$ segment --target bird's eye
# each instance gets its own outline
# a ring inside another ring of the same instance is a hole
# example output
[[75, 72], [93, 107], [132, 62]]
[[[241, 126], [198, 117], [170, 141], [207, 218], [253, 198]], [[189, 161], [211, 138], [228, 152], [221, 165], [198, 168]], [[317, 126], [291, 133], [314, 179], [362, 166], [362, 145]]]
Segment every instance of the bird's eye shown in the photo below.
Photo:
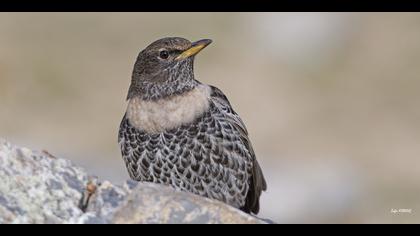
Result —
[[167, 50], [164, 50], [160, 51], [159, 57], [163, 59], [167, 59], [169, 56], [169, 52]]

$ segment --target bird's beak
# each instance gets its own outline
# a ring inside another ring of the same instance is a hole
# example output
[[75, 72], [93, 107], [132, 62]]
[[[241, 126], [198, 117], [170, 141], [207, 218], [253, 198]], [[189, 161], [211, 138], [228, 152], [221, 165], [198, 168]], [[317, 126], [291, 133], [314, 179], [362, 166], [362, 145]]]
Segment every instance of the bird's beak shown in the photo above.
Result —
[[207, 46], [213, 41], [209, 39], [203, 39], [192, 43], [191, 47], [183, 52], [177, 57], [176, 56], [175, 60], [181, 60], [189, 57], [195, 55]]

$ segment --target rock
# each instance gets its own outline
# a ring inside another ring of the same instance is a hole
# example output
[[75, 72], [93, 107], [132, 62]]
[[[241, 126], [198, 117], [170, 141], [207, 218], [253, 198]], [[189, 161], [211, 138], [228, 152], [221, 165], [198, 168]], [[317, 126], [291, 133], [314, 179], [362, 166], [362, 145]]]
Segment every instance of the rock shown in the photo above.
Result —
[[116, 185], [108, 181], [101, 181], [81, 168], [74, 165], [68, 160], [57, 158], [45, 151], [38, 152], [26, 148], [16, 147], [5, 141], [0, 140], [0, 223], [67, 223], [90, 224], [113, 223], [265, 223], [254, 217], [221, 202], [205, 198], [192, 194], [175, 190], [166, 186], [148, 183], [138, 183], [130, 180], [120, 185]]
[[138, 185], [128, 197], [114, 217], [111, 222], [118, 223], [164, 223], [173, 224], [186, 223], [190, 224], [211, 223], [224, 223], [226, 224], [239, 223], [243, 224], [248, 223], [262, 223], [261, 221], [245, 213], [227, 205], [219, 201], [216, 201], [185, 192], [177, 191], [169, 187], [148, 183], [139, 183]]

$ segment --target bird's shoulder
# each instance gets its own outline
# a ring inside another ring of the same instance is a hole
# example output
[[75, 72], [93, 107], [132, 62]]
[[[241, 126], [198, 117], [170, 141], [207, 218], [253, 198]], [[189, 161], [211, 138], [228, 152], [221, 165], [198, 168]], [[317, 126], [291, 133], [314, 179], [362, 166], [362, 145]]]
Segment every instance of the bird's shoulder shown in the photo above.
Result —
[[247, 128], [246, 127], [243, 121], [233, 108], [226, 95], [218, 88], [214, 86], [210, 85], [209, 84], [210, 90], [210, 100], [217, 110], [222, 114], [222, 118], [227, 120], [230, 123], [241, 133], [241, 135], [247, 138], [248, 134]]

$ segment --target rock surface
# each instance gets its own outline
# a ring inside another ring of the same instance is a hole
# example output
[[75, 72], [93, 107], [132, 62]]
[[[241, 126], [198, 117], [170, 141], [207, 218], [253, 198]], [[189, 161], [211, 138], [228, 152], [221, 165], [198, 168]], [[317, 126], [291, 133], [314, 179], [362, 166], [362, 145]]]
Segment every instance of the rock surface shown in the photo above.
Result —
[[25, 148], [16, 147], [0, 139], [0, 223], [90, 223], [94, 224], [103, 223], [264, 223], [258, 219], [220, 202], [187, 193], [174, 190], [168, 187], [149, 183], [140, 183], [128, 181], [120, 185], [115, 185], [108, 181], [101, 181], [96, 177], [90, 175], [81, 168], [74, 165], [68, 160], [55, 157], [45, 151], [38, 152]]
[[186, 223], [190, 224], [203, 223], [239, 223], [243, 224], [250, 223], [261, 223], [260, 221], [219, 201], [215, 201], [195, 195], [179, 191], [175, 191], [171, 188], [164, 186], [164, 187], [148, 183], [142, 183], [128, 197], [114, 217], [112, 221], [116, 223], [170, 223]]

